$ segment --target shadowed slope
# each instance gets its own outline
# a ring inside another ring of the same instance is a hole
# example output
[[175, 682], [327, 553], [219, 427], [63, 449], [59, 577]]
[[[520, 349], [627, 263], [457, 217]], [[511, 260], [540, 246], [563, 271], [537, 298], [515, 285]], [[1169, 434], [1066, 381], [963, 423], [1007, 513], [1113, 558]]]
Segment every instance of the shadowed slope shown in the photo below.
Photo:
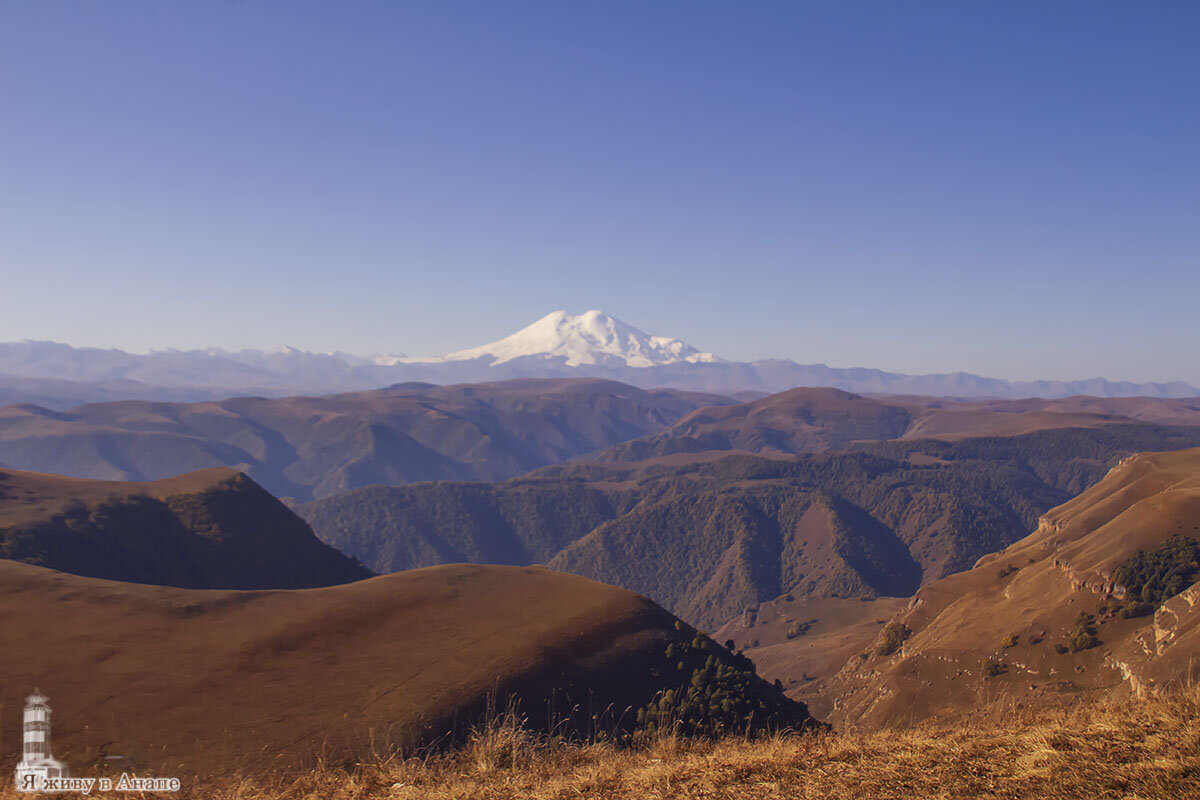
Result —
[[369, 577], [369, 570], [317, 539], [304, 521], [247, 477], [231, 469], [214, 468], [147, 483], [97, 481], [0, 469], [0, 557], [83, 575], [144, 583], [199, 588], [299, 588], [343, 583]]
[[436, 564], [461, 562], [521, 565], [547, 562], [564, 547], [599, 525], [627, 511], [638, 498], [637, 492], [570, 481], [547, 483], [518, 479], [496, 484], [443, 482], [395, 487], [373, 486], [342, 493], [300, 507], [300, 512], [328, 543], [368, 564], [380, 574]]

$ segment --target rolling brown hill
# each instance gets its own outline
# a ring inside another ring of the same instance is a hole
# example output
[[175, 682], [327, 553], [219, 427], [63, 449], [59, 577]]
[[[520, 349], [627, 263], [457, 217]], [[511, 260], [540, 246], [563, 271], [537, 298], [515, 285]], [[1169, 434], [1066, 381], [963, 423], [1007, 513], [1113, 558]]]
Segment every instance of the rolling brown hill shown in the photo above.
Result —
[[213, 468], [148, 483], [98, 481], [0, 469], [0, 557], [92, 577], [194, 588], [300, 588], [345, 583], [372, 575], [359, 563], [320, 541], [302, 519], [247, 477], [229, 468]]
[[486, 713], [489, 694], [498, 697], [501, 711], [511, 697], [535, 727], [554, 717], [557, 733], [616, 734], [631, 728], [661, 690], [689, 686], [728, 688], [736, 677], [738, 693], [726, 695], [737, 709], [745, 702], [776, 724], [802, 726], [809, 721], [805, 708], [755, 677], [747, 662], [706, 640], [693, 649], [694, 632], [649, 600], [622, 590], [545, 569], [454, 565], [383, 576], [335, 587], [286, 591], [201, 591], [102, 581], [4, 560], [0, 565], [0, 651], [0, 727], [17, 731], [24, 696], [36, 686], [49, 696], [54, 710], [53, 753], [82, 773], [105, 761], [166, 774], [242, 774], [329, 764], [351, 763], [394, 748], [463, 734]]
[[325, 397], [235, 398], [217, 402], [173, 403], [131, 401], [85, 405], [63, 413], [25, 404], [0, 408], [0, 467], [110, 480], [150, 480], [214, 466], [229, 466], [244, 472], [277, 496], [305, 500], [371, 484], [400, 484], [430, 479], [500, 480], [659, 430], [695, 408], [726, 402], [714, 395], [672, 390], [644, 390], [607, 380], [561, 379], [450, 386], [407, 384], [380, 390]]
[[1177, 399], [1072, 397], [1052, 400], [1040, 399], [970, 401], [910, 396], [865, 396], [830, 388], [798, 388], [736, 404], [697, 409], [661, 431], [613, 447], [595, 457], [603, 461], [639, 461], [673, 454], [720, 450], [796, 454], [844, 449], [856, 443], [897, 439], [959, 439], [973, 437], [1015, 436], [1048, 429], [1089, 428], [1114, 424], [1200, 425], [1200, 398]]
[[853, 441], [901, 438], [910, 425], [913, 416], [908, 408], [834, 389], [818, 388], [798, 388], [734, 405], [702, 408], [692, 412], [661, 432], [611, 448], [599, 457], [607, 461], [637, 461], [677, 453], [717, 450], [794, 453], [819, 452], [838, 449]]
[[830, 685], [835, 721], [868, 727], [932, 718], [954, 718], [970, 714], [983, 698], [1028, 706], [1053, 705], [1112, 692], [1147, 693], [1200, 676], [1200, 484], [1200, 448], [1174, 452], [1136, 455], [1122, 461], [1098, 484], [1045, 514], [1035, 532], [999, 552], [982, 558], [975, 568], [923, 587], [892, 623], [908, 632], [893, 654], [870, 648], [848, 662]]

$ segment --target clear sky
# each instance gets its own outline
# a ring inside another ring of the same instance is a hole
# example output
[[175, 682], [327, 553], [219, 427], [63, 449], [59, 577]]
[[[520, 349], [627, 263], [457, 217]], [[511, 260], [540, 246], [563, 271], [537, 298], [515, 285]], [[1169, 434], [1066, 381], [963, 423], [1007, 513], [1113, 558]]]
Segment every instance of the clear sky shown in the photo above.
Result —
[[43, 339], [130, 349], [293, 345], [305, 349], [436, 354], [497, 339], [553, 310], [601, 308], [630, 323], [736, 360], [772, 357], [910, 372], [965, 370], [1002, 378], [1200, 379], [1200, 2], [1186, 1], [709, 2], [656, 0], [227, 2], [5, 0], [0, 6], [0, 340]]

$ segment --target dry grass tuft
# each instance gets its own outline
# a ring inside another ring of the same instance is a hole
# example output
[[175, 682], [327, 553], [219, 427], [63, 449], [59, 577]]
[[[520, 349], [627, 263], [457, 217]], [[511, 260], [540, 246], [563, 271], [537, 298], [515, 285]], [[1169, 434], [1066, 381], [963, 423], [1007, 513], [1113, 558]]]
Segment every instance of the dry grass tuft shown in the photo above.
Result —
[[[369, 798], [485, 800], [566, 800], [570, 798], [741, 798], [790, 800], [794, 798], [990, 798], [1056, 800], [1071, 798], [1200, 798], [1200, 686], [1150, 700], [1120, 699], [1074, 710], [1026, 714], [998, 713], [991, 719], [957, 727], [926, 725], [895, 731], [780, 736], [752, 741], [732, 738], [711, 743], [666, 736], [638, 749], [619, 749], [606, 744], [579, 745], [525, 730], [512, 712], [480, 730], [458, 751], [407, 758], [393, 754], [350, 769], [323, 768], [285, 777], [231, 777], [187, 784], [181, 797], [209, 800], [362, 800]], [[0, 792], [0, 800], [22, 798], [8, 787]]]

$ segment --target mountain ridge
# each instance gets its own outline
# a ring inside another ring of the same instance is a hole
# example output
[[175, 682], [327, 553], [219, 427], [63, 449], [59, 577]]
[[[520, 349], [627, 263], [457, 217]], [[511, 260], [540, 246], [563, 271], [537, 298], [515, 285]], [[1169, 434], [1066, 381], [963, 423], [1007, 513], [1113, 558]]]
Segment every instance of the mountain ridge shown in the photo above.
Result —
[[962, 400], [910, 396], [860, 395], [836, 389], [801, 387], [739, 403], [697, 409], [657, 432], [617, 445], [591, 457], [603, 461], [637, 461], [677, 454], [719, 450], [793, 454], [841, 449], [869, 441], [932, 439], [949, 440], [977, 437], [1019, 435], [1045, 429], [1090, 428], [1116, 424], [1200, 425], [1200, 399], [1101, 398], [1076, 396], [1058, 399]]
[[237, 467], [277, 496], [305, 499], [374, 483], [392, 484], [434, 479], [500, 480], [656, 431], [696, 408], [734, 401], [712, 395], [674, 390], [645, 390], [601, 379], [570, 380], [532, 379], [498, 383], [443, 386], [413, 383], [378, 390], [323, 397], [235, 398], [218, 402], [174, 403], [131, 401], [86, 405], [65, 412], [20, 404], [0, 407], [0, 466], [98, 479], [148, 480], [212, 466]]
[[284, 346], [270, 350], [158, 350], [139, 355], [115, 349], [77, 348], [61, 343], [32, 341], [0, 343], [0, 397], [10, 402], [35, 402], [62, 410], [84, 402], [129, 398], [156, 400], [203, 400], [242, 395], [274, 396], [345, 393], [416, 381], [441, 385], [525, 378], [604, 378], [644, 388], [668, 387], [725, 394], [754, 391], [772, 393], [796, 387], [831, 387], [855, 393], [1007, 398], [1072, 396], [1181, 398], [1200, 395], [1200, 390], [1184, 381], [1136, 382], [1105, 379], [1011, 381], [962, 371], [914, 375], [864, 367], [838, 368], [821, 363], [801, 364], [789, 359], [769, 358], [745, 362], [727, 361], [672, 337], [653, 335], [596, 309], [577, 316], [558, 310], [497, 341], [435, 357], [392, 355], [358, 356], [340, 352], [315, 353]]

